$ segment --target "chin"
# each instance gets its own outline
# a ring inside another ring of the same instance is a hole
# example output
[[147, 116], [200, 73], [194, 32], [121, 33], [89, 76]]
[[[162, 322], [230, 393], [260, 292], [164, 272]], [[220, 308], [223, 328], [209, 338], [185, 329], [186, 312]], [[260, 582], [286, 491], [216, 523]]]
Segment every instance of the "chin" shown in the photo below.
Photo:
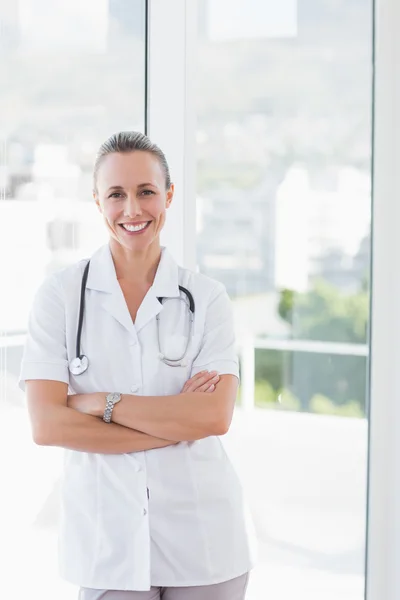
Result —
[[148, 239], [140, 238], [142, 239], [122, 240], [118, 240], [120, 245], [125, 248], [132, 251], [143, 251], [149, 248], [154, 244], [155, 240], [153, 239]]

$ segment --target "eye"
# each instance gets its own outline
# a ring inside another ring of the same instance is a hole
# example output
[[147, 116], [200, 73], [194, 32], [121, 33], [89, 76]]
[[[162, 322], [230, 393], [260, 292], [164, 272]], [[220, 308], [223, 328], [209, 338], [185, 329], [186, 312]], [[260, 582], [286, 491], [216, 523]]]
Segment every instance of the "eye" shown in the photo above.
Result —
[[146, 196], [150, 195], [154, 195], [155, 193], [154, 191], [147, 189], [148, 190], [144, 190], [143, 189], [142, 194]]
[[122, 198], [122, 193], [120, 192], [114, 192], [108, 196], [110, 197], [108, 198], [113, 198], [118, 199]]

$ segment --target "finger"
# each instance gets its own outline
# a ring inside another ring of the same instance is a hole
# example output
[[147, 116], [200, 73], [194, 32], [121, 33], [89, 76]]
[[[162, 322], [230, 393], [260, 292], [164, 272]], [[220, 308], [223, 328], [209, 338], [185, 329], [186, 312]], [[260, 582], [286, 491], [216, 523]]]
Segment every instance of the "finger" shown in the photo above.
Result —
[[198, 374], [187, 381], [182, 392], [191, 392], [206, 391], [211, 383], [214, 381], [216, 383], [219, 379], [219, 374], [215, 371], [207, 372], [209, 371], [203, 371]]
[[200, 392], [207, 392], [210, 386], [213, 385], [215, 386], [218, 382], [219, 380], [219, 376], [217, 375], [210, 380], [209, 380], [202, 385], [197, 387], [195, 391]]
[[195, 383], [197, 387], [201, 386], [208, 382], [212, 381], [218, 374], [216, 371], [214, 371], [208, 372], [208, 371], [203, 374], [201, 378], [200, 378], [193, 383]]
[[186, 392], [190, 392], [195, 391], [196, 387], [200, 384], [192, 381], [193, 380], [188, 380], [185, 384], [183, 390], [181, 391]]
[[203, 377], [208, 375], [210, 371], [206, 370], [202, 370], [193, 376], [187, 382], [194, 381], [192, 382], [197, 381]]
[[201, 371], [186, 381], [183, 390], [184, 388], [186, 392], [187, 391], [186, 388], [188, 388], [193, 383], [199, 380], [209, 372], [206, 370], [202, 370], [204, 371]]
[[202, 379], [208, 372], [209, 371], [203, 370], [205, 371], [201, 371], [189, 379], [186, 382], [182, 391], [190, 391], [191, 386], [195, 383]]
[[206, 377], [204, 377], [192, 385], [192, 391], [195, 392], [203, 392], [209, 388], [209, 387], [212, 383], [216, 383], [218, 375], [214, 375], [214, 376], [209, 375]]
[[206, 393], [210, 393], [214, 391], [215, 390], [215, 386], [213, 383], [208, 389], [207, 391], [206, 389]]
[[216, 371], [210, 372], [206, 371], [198, 377], [195, 376], [186, 382], [186, 387], [185, 391], [198, 391], [200, 387], [213, 380], [216, 375]]

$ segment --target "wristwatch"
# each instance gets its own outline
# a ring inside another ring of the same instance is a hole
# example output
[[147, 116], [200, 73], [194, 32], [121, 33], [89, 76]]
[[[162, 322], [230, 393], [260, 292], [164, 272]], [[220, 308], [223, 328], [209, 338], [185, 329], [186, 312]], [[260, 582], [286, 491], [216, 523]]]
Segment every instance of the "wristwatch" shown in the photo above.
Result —
[[106, 404], [104, 413], [103, 417], [103, 421], [107, 423], [111, 423], [112, 412], [114, 407], [116, 403], [120, 402], [122, 395], [121, 393], [109, 393], [106, 397]]

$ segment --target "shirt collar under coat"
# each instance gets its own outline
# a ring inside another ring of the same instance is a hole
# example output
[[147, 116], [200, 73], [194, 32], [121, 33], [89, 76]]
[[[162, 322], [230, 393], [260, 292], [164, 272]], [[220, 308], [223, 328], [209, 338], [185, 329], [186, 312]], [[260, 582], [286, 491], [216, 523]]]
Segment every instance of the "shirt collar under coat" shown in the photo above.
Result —
[[92, 257], [90, 261], [90, 266], [86, 288], [99, 292], [103, 292], [102, 306], [122, 325], [132, 334], [136, 329], [136, 333], [141, 329], [163, 309], [158, 297], [168, 298], [179, 297], [179, 280], [178, 265], [166, 248], [162, 248], [161, 257], [153, 284], [147, 293], [137, 313], [135, 324], [133, 324], [125, 299], [117, 279], [115, 268], [110, 248], [108, 244], [99, 249]]

